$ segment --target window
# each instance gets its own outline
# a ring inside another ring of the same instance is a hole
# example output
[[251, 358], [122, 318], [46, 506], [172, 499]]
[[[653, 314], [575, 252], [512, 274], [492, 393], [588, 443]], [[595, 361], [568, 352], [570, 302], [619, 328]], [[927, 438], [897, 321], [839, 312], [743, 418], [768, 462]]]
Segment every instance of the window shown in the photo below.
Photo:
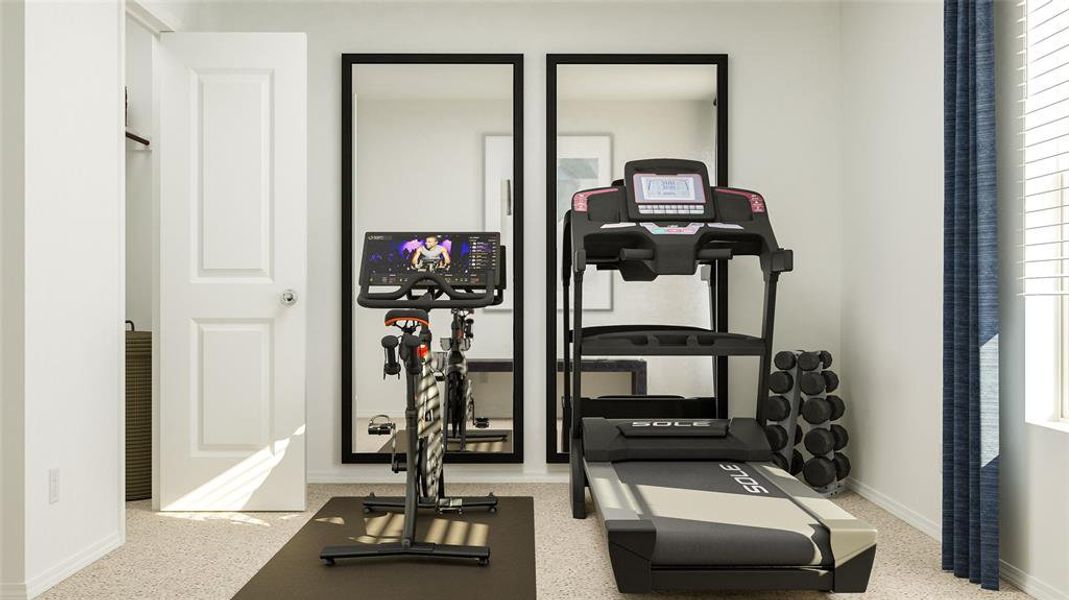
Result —
[[1026, 0], [1024, 26], [1023, 176], [1023, 229], [1022, 288], [1026, 305], [1026, 378], [1029, 422], [1069, 421], [1069, 4], [1063, 0]]

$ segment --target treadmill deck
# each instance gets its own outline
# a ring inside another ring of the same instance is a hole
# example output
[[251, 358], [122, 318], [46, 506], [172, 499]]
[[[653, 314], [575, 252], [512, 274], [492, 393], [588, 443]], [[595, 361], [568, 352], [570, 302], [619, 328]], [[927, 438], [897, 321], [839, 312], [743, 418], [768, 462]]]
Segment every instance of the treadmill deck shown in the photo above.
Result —
[[[656, 566], [698, 566], [831, 567], [833, 562], [828, 529], [769, 480], [751, 463], [723, 461], [630, 461], [612, 464], [620, 484], [605, 486], [590, 478], [599, 504], [630, 505], [638, 517], [652, 522], [656, 530], [656, 540], [651, 561]], [[614, 494], [615, 498], [605, 498], [605, 494]]]

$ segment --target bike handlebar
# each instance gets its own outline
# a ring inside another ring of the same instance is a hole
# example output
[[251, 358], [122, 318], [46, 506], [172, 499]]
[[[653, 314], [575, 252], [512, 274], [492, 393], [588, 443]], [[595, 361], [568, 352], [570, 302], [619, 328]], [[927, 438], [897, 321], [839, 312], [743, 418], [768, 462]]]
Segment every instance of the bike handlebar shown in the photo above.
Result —
[[[371, 292], [368, 285], [362, 285], [357, 301], [360, 306], [371, 308], [478, 308], [502, 303], [503, 296], [498, 288], [492, 283], [494, 272], [489, 269], [486, 273], [486, 286], [481, 292], [459, 289], [450, 284], [445, 278], [437, 273], [429, 272], [416, 273], [402, 284], [395, 291]], [[416, 285], [425, 281], [432, 281], [437, 287], [426, 288], [426, 292], [418, 297], [413, 297], [413, 292], [420, 290]]]

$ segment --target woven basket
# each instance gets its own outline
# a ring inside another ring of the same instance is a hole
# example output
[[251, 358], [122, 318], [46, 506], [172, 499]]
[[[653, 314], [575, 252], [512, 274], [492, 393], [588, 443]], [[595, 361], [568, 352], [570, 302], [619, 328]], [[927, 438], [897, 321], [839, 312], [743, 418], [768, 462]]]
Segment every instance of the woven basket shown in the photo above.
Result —
[[138, 331], [126, 331], [126, 500], [139, 500], [151, 498], [152, 489], [152, 332]]

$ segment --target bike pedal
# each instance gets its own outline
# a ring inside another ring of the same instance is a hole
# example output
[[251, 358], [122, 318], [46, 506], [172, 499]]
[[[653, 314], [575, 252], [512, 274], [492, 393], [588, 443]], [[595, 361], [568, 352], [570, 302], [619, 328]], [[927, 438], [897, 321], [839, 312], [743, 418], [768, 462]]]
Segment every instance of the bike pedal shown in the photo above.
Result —
[[438, 502], [438, 508], [439, 512], [461, 512], [463, 509], [463, 500], [459, 498], [441, 498]]
[[397, 426], [392, 422], [388, 422], [386, 423], [377, 423], [369, 424], [368, 429], [368, 435], [390, 435]]

